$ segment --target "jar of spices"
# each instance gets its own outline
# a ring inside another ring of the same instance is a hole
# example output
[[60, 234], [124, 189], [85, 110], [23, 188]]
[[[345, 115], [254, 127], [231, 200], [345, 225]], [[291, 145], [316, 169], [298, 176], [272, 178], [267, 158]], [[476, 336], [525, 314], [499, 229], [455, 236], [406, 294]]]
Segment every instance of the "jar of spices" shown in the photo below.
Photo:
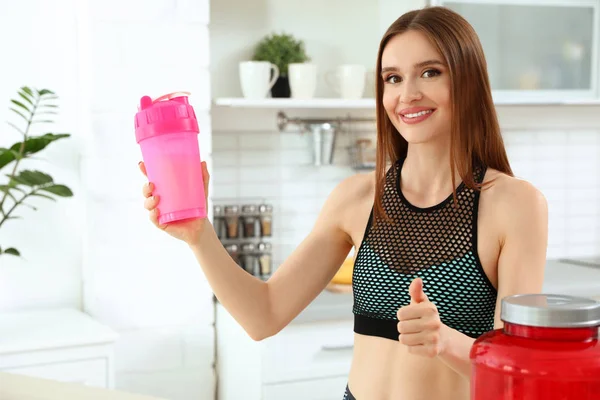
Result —
[[224, 211], [222, 206], [217, 205], [213, 207], [214, 214], [213, 218], [214, 228], [216, 233], [219, 239], [223, 239], [227, 237], [227, 224], [225, 218]]
[[226, 250], [234, 261], [239, 265], [243, 267], [240, 257], [238, 245], [234, 244], [232, 244], [225, 247]]
[[239, 210], [239, 206], [235, 205], [227, 206], [224, 209], [225, 218], [227, 227], [227, 238], [234, 239], [239, 237], [239, 221], [240, 217]]
[[262, 237], [272, 237], [272, 217], [273, 207], [268, 204], [261, 204], [259, 207], [259, 211], [260, 231]]
[[256, 248], [255, 244], [251, 243], [246, 243], [242, 245], [242, 258], [243, 268], [249, 273], [258, 277], [259, 271], [258, 261], [256, 257]]
[[258, 218], [257, 209], [256, 205], [244, 205], [242, 208], [243, 230], [243, 238], [254, 238], [259, 236]]
[[270, 243], [262, 242], [258, 244], [258, 252], [260, 271], [260, 276], [264, 278], [268, 278], [272, 273], [272, 253], [271, 249], [272, 247]]

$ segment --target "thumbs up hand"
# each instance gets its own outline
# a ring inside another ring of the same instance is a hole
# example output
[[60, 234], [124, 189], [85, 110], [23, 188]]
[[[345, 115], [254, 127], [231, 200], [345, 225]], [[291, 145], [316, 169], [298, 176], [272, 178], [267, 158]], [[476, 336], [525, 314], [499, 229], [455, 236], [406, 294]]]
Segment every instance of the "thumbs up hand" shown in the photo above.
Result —
[[437, 356], [444, 351], [444, 338], [447, 327], [441, 322], [437, 308], [428, 298], [423, 290], [423, 282], [421, 278], [416, 278], [412, 282], [409, 288], [409, 292], [411, 299], [410, 304], [398, 310], [397, 315], [399, 321], [398, 325], [399, 339], [400, 343], [406, 345], [410, 353], [424, 356], [432, 358]]

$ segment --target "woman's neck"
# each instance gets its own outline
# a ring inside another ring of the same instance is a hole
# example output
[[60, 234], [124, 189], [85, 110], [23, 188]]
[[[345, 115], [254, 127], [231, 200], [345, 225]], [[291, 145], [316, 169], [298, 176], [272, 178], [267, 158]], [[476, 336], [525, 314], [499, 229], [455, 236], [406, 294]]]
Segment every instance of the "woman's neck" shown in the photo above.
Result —
[[[403, 164], [401, 174], [402, 190], [421, 195], [426, 196], [448, 195], [454, 189], [452, 183], [452, 172], [450, 169], [450, 155], [448, 145], [437, 145], [433, 143], [425, 143], [421, 144], [409, 144], [407, 152], [407, 156]], [[461, 180], [457, 172], [454, 170], [456, 187], [460, 184]]]

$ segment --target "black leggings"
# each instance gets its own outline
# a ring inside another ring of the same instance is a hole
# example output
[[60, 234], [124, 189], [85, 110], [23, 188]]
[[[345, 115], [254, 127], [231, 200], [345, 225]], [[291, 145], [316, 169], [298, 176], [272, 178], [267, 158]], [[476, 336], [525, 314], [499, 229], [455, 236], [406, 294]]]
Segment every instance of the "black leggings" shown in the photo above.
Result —
[[345, 391], [345, 393], [343, 399], [344, 400], [356, 400], [356, 399], [352, 394], [349, 389], [347, 385]]

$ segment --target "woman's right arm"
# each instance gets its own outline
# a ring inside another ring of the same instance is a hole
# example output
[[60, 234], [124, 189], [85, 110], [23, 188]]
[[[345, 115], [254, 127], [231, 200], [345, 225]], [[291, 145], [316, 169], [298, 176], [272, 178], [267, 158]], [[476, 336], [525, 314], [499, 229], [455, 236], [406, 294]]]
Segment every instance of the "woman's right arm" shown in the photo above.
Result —
[[[261, 340], [277, 333], [299, 314], [329, 283], [347, 256], [353, 244], [346, 228], [348, 219], [356, 219], [356, 204], [360, 202], [356, 186], [364, 187], [365, 177], [355, 176], [342, 181], [332, 192], [325, 203], [310, 233], [276, 271], [267, 282], [261, 280], [249, 274], [237, 265], [224, 248], [210, 222], [206, 219], [188, 224], [191, 229], [198, 229], [197, 234], [178, 234], [179, 238], [186, 241], [197, 259], [215, 295], [219, 301], [254, 340]], [[146, 208], [152, 211], [157, 205], [147, 203]]]

